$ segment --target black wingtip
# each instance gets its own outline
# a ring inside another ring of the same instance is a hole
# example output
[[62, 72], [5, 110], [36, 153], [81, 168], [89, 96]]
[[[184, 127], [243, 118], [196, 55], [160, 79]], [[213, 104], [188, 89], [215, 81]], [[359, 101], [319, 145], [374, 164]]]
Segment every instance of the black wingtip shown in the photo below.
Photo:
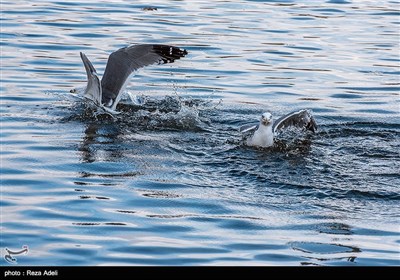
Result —
[[179, 59], [187, 55], [188, 54], [187, 50], [178, 47], [166, 45], [153, 45], [153, 48], [156, 53], [161, 56], [164, 63], [171, 63], [175, 61], [173, 60]]

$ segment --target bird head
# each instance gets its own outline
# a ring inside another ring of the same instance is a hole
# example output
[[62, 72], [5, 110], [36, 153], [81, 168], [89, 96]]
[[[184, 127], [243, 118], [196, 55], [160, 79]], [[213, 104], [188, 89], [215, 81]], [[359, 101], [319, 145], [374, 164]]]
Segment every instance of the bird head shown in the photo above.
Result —
[[271, 123], [272, 121], [272, 114], [270, 112], [266, 112], [264, 113], [263, 113], [260, 120], [261, 122], [261, 124], [265, 125], [265, 126]]

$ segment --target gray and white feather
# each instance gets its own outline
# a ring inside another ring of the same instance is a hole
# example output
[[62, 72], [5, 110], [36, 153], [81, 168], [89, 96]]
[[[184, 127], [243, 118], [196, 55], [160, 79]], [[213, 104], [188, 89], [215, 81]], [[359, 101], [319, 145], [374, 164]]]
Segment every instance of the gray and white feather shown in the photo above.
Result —
[[258, 124], [251, 124], [242, 126], [239, 131], [243, 133], [251, 133], [250, 137], [247, 138], [246, 143], [249, 146], [265, 147], [269, 147], [273, 146], [274, 142], [274, 137], [281, 131], [287, 128], [291, 127], [295, 127], [316, 132], [317, 128], [317, 125], [311, 111], [307, 110], [302, 110], [298, 111], [292, 112], [279, 118], [275, 122], [272, 118], [272, 114], [268, 112], [263, 113]]
[[97, 105], [105, 109], [110, 112], [115, 113], [116, 107], [121, 98], [126, 85], [129, 81], [129, 78], [133, 72], [143, 67], [154, 64], [172, 63], [174, 60], [179, 59], [187, 54], [186, 50], [177, 47], [165, 45], [139, 44], [141, 45], [134, 45], [122, 48], [114, 52], [109, 56], [105, 71], [101, 81], [94, 67], [85, 54], [81, 52], [80, 55], [84, 65], [87, 75], [87, 85], [84, 92], [84, 96], [92, 101]]

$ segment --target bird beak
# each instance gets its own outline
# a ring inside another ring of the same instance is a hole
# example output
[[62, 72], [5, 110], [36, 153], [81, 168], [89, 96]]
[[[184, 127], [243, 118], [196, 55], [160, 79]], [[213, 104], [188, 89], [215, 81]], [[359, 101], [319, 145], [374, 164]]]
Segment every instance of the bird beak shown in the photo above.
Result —
[[271, 120], [269, 119], [264, 119], [263, 117], [262, 122], [264, 125], [268, 125], [269, 124]]

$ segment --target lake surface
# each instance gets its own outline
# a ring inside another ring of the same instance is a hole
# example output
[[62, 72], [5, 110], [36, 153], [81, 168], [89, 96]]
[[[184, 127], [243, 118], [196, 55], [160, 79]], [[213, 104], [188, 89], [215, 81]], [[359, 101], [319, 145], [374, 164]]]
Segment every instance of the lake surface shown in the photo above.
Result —
[[[3, 258], [6, 248], [17, 251], [28, 245], [29, 253], [15, 256], [19, 265], [330, 265], [400, 265], [400, 159], [400, 62], [399, 51], [400, 3], [396, 1], [256, 1], [37, 1], [1, 1], [1, 249]], [[119, 48], [136, 43], [157, 43], [177, 45], [190, 53], [176, 63], [146, 67], [133, 77], [126, 90], [146, 100], [145, 106], [135, 107], [125, 98], [119, 108], [122, 113], [113, 118], [95, 114], [90, 105], [71, 94], [70, 89], [85, 87], [86, 75], [79, 54], [81, 50], [91, 59], [99, 74], [103, 73], [109, 54]], [[311, 109], [320, 128], [316, 134], [283, 133], [279, 137], [277, 146], [269, 149], [257, 149], [244, 146], [238, 127], [256, 121], [264, 111], [271, 111], [275, 117], [303, 108]], [[2, 258], [2, 265], [9, 264]]]

